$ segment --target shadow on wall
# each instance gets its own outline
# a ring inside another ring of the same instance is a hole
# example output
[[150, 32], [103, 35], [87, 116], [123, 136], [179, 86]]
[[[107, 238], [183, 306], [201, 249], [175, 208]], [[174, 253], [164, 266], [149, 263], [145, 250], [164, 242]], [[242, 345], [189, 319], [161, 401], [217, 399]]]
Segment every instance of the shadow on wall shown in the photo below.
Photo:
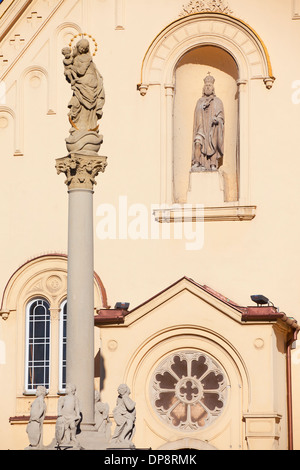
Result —
[[104, 388], [104, 383], [106, 376], [106, 370], [104, 360], [99, 350], [96, 356], [95, 357], [95, 378], [99, 379], [100, 381], [100, 393]]

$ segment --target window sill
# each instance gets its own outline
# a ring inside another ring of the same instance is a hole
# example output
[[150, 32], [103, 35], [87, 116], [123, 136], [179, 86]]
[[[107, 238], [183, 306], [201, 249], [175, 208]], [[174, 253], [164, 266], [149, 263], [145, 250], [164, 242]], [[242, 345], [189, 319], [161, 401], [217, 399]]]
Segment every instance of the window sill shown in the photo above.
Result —
[[198, 222], [205, 221], [203, 222], [218, 221], [251, 221], [256, 215], [256, 206], [250, 205], [233, 205], [213, 207], [207, 207], [200, 205], [181, 205], [176, 204], [176, 205], [161, 209], [157, 209], [153, 211], [154, 216], [156, 221], [160, 223], [191, 222]]

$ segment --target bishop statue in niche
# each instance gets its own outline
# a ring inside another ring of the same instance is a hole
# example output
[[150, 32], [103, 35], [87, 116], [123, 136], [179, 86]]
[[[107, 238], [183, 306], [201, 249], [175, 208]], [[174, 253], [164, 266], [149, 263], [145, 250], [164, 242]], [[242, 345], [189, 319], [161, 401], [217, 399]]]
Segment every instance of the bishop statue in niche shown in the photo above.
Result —
[[192, 166], [191, 171], [217, 171], [224, 152], [224, 109], [222, 101], [215, 95], [215, 90], [214, 86], [215, 80], [213, 76], [208, 73], [204, 80], [203, 95], [197, 102], [194, 115], [193, 142]]

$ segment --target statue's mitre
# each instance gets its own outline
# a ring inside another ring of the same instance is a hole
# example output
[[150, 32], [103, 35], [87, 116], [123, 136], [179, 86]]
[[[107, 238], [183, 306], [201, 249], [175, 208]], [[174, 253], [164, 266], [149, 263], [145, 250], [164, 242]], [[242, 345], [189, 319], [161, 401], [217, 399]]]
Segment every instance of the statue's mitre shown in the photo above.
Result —
[[207, 84], [213, 84], [215, 83], [215, 79], [212, 75], [208, 74], [204, 79], [204, 83]]

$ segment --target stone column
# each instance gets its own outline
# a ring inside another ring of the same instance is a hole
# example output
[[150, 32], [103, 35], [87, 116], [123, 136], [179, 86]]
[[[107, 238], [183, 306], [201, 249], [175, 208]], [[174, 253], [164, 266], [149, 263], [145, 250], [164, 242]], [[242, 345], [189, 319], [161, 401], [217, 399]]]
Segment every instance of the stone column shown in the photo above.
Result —
[[105, 172], [107, 158], [93, 155], [71, 154], [69, 156], [55, 160], [58, 174], [64, 172], [67, 177], [65, 182], [68, 186], [69, 200], [68, 227], [68, 278], [67, 301], [67, 362], [66, 366], [67, 382], [75, 385], [81, 408], [83, 425], [89, 425], [94, 423], [94, 294], [93, 227], [93, 188], [96, 183], [95, 178], [99, 172]]

